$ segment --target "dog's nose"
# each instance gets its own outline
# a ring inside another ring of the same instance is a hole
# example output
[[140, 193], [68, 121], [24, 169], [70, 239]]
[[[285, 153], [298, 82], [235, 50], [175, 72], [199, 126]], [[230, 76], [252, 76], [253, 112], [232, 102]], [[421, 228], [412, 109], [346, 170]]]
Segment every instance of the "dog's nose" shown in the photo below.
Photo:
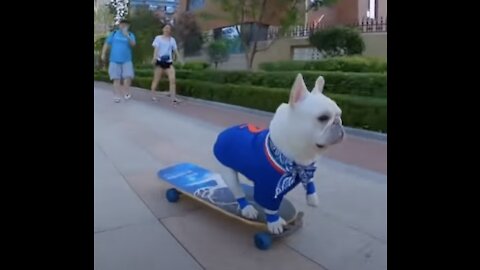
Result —
[[340, 117], [336, 117], [333, 122], [333, 124], [340, 125], [342, 124], [342, 121]]

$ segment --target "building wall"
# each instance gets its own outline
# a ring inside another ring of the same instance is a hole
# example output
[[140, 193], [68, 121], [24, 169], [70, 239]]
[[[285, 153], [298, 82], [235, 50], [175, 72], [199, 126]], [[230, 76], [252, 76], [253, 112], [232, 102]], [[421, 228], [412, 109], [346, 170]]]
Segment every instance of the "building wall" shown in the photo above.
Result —
[[[338, 24], [354, 24], [359, 22], [366, 17], [368, 8], [368, 4], [369, 0], [339, 0], [339, 2], [334, 6], [330, 8], [322, 8], [317, 11], [312, 10], [308, 12], [309, 21], [310, 23], [314, 21], [319, 18], [323, 13], [325, 16], [321, 23], [325, 26], [330, 26]], [[377, 0], [377, 6], [378, 14], [376, 14], [376, 18], [384, 17], [384, 20], [387, 16], [387, 0]]]
[[[311, 47], [307, 39], [301, 39], [283, 38], [275, 41], [268, 50], [259, 52], [255, 56], [253, 65], [253, 69], [257, 70], [260, 63], [266, 62], [287, 61], [293, 59], [293, 53], [295, 48], [304, 48]], [[363, 33], [362, 35], [366, 47], [363, 56], [387, 58], [387, 33]], [[230, 60], [219, 65], [217, 69], [224, 70], [245, 70], [247, 66], [245, 56], [244, 54], [235, 54], [230, 56]], [[200, 56], [186, 59], [188, 61], [208, 61], [208, 57], [204, 54]]]
[[[265, 62], [270, 62], [292, 60], [294, 48], [298, 47], [311, 47], [307, 39], [278, 39], [267, 51], [258, 52], [254, 60], [253, 67], [256, 70], [259, 64]], [[365, 56], [387, 58], [387, 33], [363, 33], [362, 36], [364, 40], [365, 44], [365, 50], [363, 54]]]
[[385, 58], [387, 58], [387, 33], [365, 33], [363, 34], [362, 34], [365, 44], [365, 48], [364, 55], [369, 56]]
[[[377, 0], [376, 3], [376, 7], [377, 15], [376, 13], [374, 18], [379, 19], [383, 17], [385, 19], [387, 16], [387, 0]], [[358, 0], [359, 12], [359, 18], [360, 20], [368, 15], [365, 13], [367, 12], [369, 0]]]
[[378, 18], [382, 18], [386, 19], [387, 17], [387, 0], [379, 0], [378, 3]]
[[[233, 24], [228, 13], [223, 12], [219, 6], [213, 1], [209, 0], [205, 0], [205, 4], [204, 8], [193, 11], [197, 16], [197, 21], [202, 30], [205, 31], [217, 28], [223, 26], [228, 26]], [[178, 10], [186, 11], [187, 9], [188, 0], [181, 0], [181, 9]], [[211, 14], [210, 18], [202, 18], [201, 13], [206, 13]], [[181, 12], [177, 13], [180, 14]]]
[[318, 24], [324, 27], [328, 27], [337, 24], [337, 20], [336, 11], [334, 8], [320, 8], [316, 11], [309, 11], [307, 17], [307, 25], [311, 25], [315, 23], [320, 19], [323, 14], [324, 16], [320, 23]]
[[[197, 18], [199, 24], [202, 30], [205, 31], [221, 27], [230, 26], [236, 24], [232, 19], [230, 14], [228, 12], [224, 12], [214, 1], [210, 0], [205, 0], [204, 8], [193, 11], [194, 13], [198, 15]], [[267, 0], [265, 11], [266, 12], [263, 17], [264, 19], [259, 22], [269, 25], [279, 25], [282, 15], [286, 10], [279, 9], [276, 0]], [[188, 0], [180, 0], [181, 5], [180, 6], [179, 11], [186, 11], [188, 2]], [[304, 12], [304, 4], [300, 3], [299, 2], [298, 7], [302, 15]], [[206, 19], [201, 16], [202, 13], [207, 13], [213, 15], [211, 18]], [[245, 18], [245, 22], [258, 22], [253, 18]], [[303, 19], [303, 15], [301, 18]]]
[[259, 63], [268, 62], [272, 62], [290, 60], [292, 59], [293, 51], [293, 47], [303, 47], [310, 46], [308, 40], [309, 39], [297, 39], [283, 38], [277, 40], [272, 44], [268, 50], [262, 51], [257, 53], [254, 59], [253, 65], [253, 69], [257, 71]]
[[[254, 60], [253, 67], [254, 69], [258, 69], [258, 64], [265, 62], [270, 62], [292, 60], [293, 53], [294, 47], [311, 47], [307, 39], [288, 39], [286, 38], [277, 40], [268, 50], [257, 53]], [[365, 50], [363, 54], [365, 56], [374, 57], [387, 58], [387, 33], [363, 33], [362, 35], [365, 45]]]
[[[336, 17], [336, 23], [339, 24], [350, 24], [358, 22], [361, 17], [360, 14], [361, 11], [360, 6], [360, 2], [363, 1], [369, 1], [367, 0], [340, 0], [335, 7]], [[366, 8], [365, 6], [365, 10], [366, 12]]]

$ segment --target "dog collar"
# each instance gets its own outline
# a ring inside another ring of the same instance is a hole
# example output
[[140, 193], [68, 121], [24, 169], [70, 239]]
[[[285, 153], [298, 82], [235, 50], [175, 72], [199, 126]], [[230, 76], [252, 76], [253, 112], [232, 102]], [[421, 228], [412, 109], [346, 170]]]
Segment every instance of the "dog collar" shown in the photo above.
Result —
[[294, 161], [285, 156], [274, 144], [268, 133], [265, 140], [265, 151], [267, 158], [271, 164], [282, 176], [279, 180], [277, 185], [275, 198], [286, 189], [298, 180], [304, 184], [308, 182], [313, 178], [316, 168], [314, 164], [315, 163], [305, 166], [298, 164]]

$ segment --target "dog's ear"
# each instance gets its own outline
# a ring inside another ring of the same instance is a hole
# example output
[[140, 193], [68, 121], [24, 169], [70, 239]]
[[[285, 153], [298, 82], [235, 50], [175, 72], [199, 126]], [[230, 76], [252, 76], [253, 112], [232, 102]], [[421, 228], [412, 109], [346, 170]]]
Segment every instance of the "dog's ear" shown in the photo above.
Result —
[[321, 76], [319, 76], [316, 81], [315, 84], [315, 85], [311, 93], [314, 94], [319, 94], [323, 92], [323, 90], [325, 82], [324, 78]]
[[300, 102], [301, 101], [306, 98], [306, 97], [309, 93], [304, 82], [302, 75], [299, 73], [296, 78], [291, 90], [290, 94], [289, 103], [290, 106], [294, 107], [296, 103]]

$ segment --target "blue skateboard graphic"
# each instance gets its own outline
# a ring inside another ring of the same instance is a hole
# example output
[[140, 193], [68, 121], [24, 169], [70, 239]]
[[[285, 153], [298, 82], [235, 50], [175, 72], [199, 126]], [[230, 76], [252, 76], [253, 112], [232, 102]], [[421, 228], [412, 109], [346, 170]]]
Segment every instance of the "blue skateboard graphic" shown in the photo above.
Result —
[[[160, 170], [157, 174], [160, 179], [170, 184], [173, 188], [168, 189], [166, 193], [167, 200], [170, 202], [177, 202], [182, 194], [186, 195], [226, 214], [253, 225], [264, 227], [266, 221], [263, 209], [253, 199], [253, 187], [246, 184], [242, 184], [247, 199], [258, 211], [258, 217], [255, 221], [247, 219], [242, 216], [235, 198], [220, 175], [192, 163], [181, 163]], [[288, 226], [283, 234], [279, 235], [271, 235], [265, 232], [255, 234], [255, 244], [260, 249], [267, 249], [271, 246], [272, 239], [288, 235], [293, 232], [297, 228], [301, 227], [303, 214], [302, 212], [298, 213], [292, 203], [285, 198], [281, 203], [279, 214], [288, 224]]]

